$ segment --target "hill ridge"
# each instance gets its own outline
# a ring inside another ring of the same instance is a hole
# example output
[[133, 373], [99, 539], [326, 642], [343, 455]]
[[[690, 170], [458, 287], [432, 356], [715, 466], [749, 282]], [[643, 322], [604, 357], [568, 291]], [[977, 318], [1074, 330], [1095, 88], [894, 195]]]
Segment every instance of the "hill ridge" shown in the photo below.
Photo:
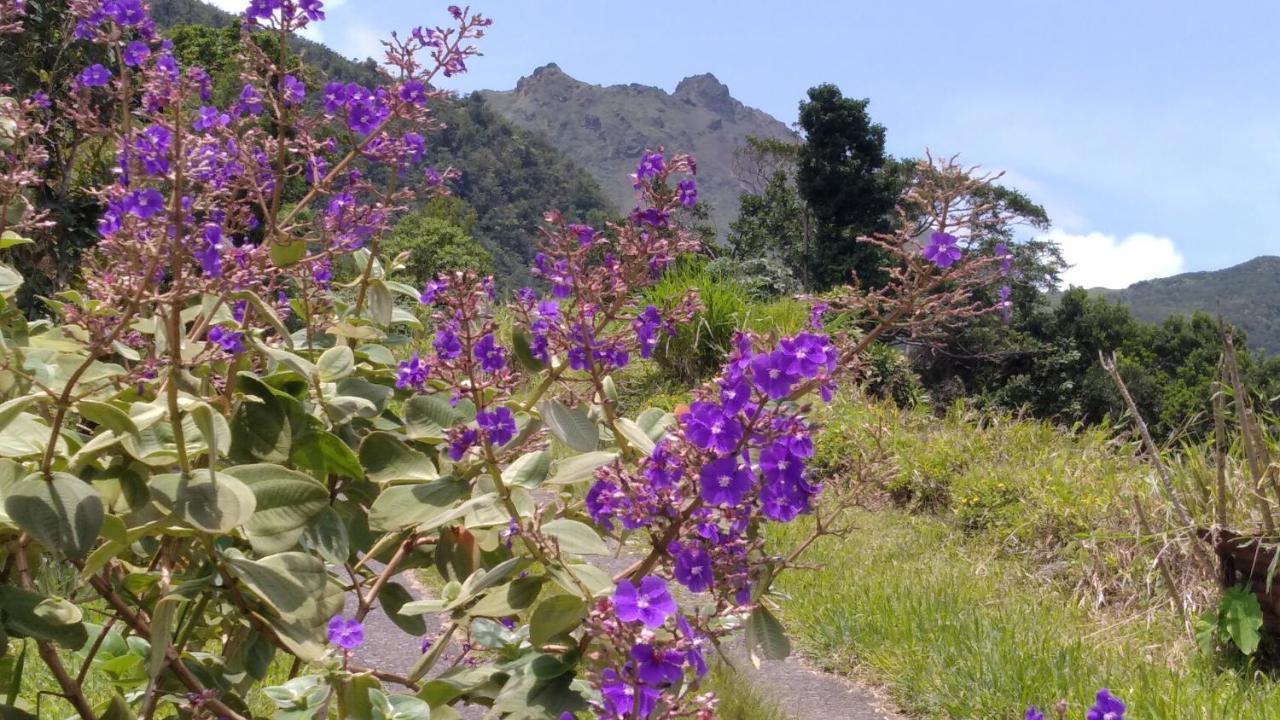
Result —
[[750, 135], [792, 141], [798, 136], [785, 124], [761, 110], [748, 106], [735, 98], [728, 87], [710, 72], [688, 75], [671, 90], [639, 83], [598, 85], [574, 78], [553, 61], [538, 67], [517, 81], [515, 89], [479, 91], [497, 112], [520, 127], [543, 134], [556, 148], [590, 171], [612, 201], [624, 210], [635, 203], [629, 175], [643, 150], [663, 147], [672, 152], [690, 152], [698, 161], [700, 198], [710, 206], [711, 216], [721, 237], [737, 214], [739, 196], [747, 188], [734, 171], [734, 152]]

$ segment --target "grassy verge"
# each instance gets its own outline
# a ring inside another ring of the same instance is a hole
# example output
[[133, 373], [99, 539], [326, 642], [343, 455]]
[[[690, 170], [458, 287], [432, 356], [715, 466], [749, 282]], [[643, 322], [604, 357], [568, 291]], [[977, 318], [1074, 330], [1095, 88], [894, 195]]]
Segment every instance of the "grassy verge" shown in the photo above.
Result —
[[790, 716], [786, 714], [779, 703], [761, 694], [750, 682], [731, 667], [724, 664], [718, 664], [712, 667], [708, 680], [707, 689], [716, 693], [718, 698], [717, 715], [718, 720], [790, 720]]
[[[836, 672], [865, 675], [886, 684], [902, 709], [916, 717], [1018, 719], [1028, 704], [1048, 705], [1063, 697], [1074, 703], [1069, 717], [1081, 717], [1085, 703], [1099, 687], [1109, 687], [1131, 705], [1133, 717], [1148, 720], [1222, 720], [1228, 718], [1280, 719], [1280, 684], [1262, 675], [1211, 668], [1177, 640], [1179, 629], [1161, 625], [1159, 616], [1148, 615], [1145, 621], [1104, 626], [1078, 608], [1067, 596], [1028, 580], [1021, 565], [995, 556], [990, 544], [968, 540], [943, 520], [890, 511], [857, 515], [858, 530], [846, 539], [825, 538], [808, 555], [823, 560], [823, 568], [784, 575], [780, 588], [791, 597], [782, 605], [787, 626], [809, 655]], [[780, 549], [798, 541], [808, 529], [799, 523], [779, 529], [770, 539]]]

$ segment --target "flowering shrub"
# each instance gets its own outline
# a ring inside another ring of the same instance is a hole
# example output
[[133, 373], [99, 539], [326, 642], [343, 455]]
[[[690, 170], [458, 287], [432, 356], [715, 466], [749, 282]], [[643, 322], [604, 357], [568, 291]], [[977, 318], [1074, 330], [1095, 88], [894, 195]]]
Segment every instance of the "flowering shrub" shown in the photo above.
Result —
[[[953, 233], [969, 220], [947, 214], [949, 188], [924, 187], [931, 213], [914, 215], [949, 241], [920, 255], [909, 224], [898, 237], [875, 239], [906, 258], [890, 286], [869, 295], [850, 290], [843, 302], [862, 309], [869, 329], [859, 339], [826, 336], [816, 307], [809, 330], [783, 339], [739, 334], [723, 368], [679, 417], [653, 409], [631, 418], [618, 415], [613, 372], [649, 355], [698, 305], [694, 295], [660, 308], [637, 299], [679, 255], [697, 249], [679, 217], [698, 198], [693, 158], [648, 151], [634, 174], [638, 203], [627, 219], [594, 229], [548, 212], [534, 270], [548, 291], [523, 290], [503, 306], [489, 277], [458, 271], [414, 288], [395, 279], [402, 265], [380, 254], [380, 240], [398, 215], [427, 196], [442, 194], [459, 171], [429, 164], [437, 79], [463, 72], [489, 20], [453, 6], [450, 28], [421, 28], [386, 42], [388, 85], [320, 84], [285, 53], [284, 37], [324, 18], [320, 0], [253, 0], [245, 14], [244, 86], [227, 108], [212, 105], [207, 72], [179, 66], [139, 0], [70, 0], [75, 42], [99, 46], [113, 61], [87, 67], [66, 86], [0, 104], [0, 248], [26, 242], [52, 223], [33, 201], [43, 126], [57, 112], [114, 155], [115, 180], [101, 189], [100, 241], [84, 266], [81, 286], [48, 300], [57, 322], [28, 322], [8, 304], [22, 277], [0, 265], [0, 499], [0, 637], [31, 642], [79, 718], [150, 716], [166, 705], [187, 717], [247, 718], [249, 692], [264, 685], [272, 664], [290, 668], [287, 682], [262, 689], [284, 717], [423, 718], [455, 703], [481, 703], [503, 717], [554, 717], [581, 712], [608, 718], [712, 717], [715, 699], [697, 690], [711, 643], [743, 628], [753, 657], [784, 657], [789, 644], [768, 604], [772, 579], [797, 559], [769, 555], [760, 527], [819, 511], [820, 484], [805, 469], [813, 450], [807, 403], [831, 394], [837, 374], [894, 326], [917, 332], [979, 312], [968, 292], [995, 279], [994, 259], [965, 252]], [[420, 663], [404, 676], [354, 663], [368, 614], [379, 605], [409, 635], [427, 635]], [[434, 565], [446, 582], [438, 598], [415, 601], [398, 577]], [[609, 552], [608, 536], [643, 546], [631, 566], [611, 576], [589, 560]], [[0, 30], [20, 33], [26, 6], [21, 0], [0, 0]], [[109, 680], [113, 696], [90, 699], [77, 680], [92, 671]], [[266, 27], [279, 35], [279, 56], [267, 56], [247, 31]], [[462, 647], [464, 660], [439, 669], [448, 647]], [[54, 568], [75, 574], [76, 582], [50, 586]], [[440, 631], [429, 635], [424, 614], [440, 618]]]

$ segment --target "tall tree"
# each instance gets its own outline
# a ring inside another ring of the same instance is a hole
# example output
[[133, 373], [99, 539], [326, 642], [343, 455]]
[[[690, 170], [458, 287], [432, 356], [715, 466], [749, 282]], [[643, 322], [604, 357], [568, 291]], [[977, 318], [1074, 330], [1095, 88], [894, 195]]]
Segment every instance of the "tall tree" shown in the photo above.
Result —
[[800, 104], [799, 123], [806, 137], [797, 157], [797, 187], [816, 219], [817, 230], [814, 244], [807, 258], [809, 282], [819, 290], [856, 279], [865, 285], [878, 286], [884, 282], [884, 254], [876, 247], [858, 240], [859, 236], [888, 231], [891, 226], [890, 216], [897, 200], [902, 183], [898, 164], [885, 155], [885, 127], [873, 122], [866, 111], [870, 100], [846, 98], [835, 85], [825, 84], [809, 89], [807, 100]]

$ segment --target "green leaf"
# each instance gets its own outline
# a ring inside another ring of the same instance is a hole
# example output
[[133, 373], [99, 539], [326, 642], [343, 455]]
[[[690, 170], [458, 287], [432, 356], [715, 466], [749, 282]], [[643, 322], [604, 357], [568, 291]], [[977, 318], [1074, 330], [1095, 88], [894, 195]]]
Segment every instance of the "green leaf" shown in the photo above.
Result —
[[406, 435], [413, 440], [444, 440], [444, 429], [452, 426], [462, 421], [462, 415], [444, 400], [434, 395], [415, 395], [405, 402], [403, 414]]
[[282, 400], [267, 386], [251, 374], [241, 373], [237, 378], [238, 387], [245, 393], [236, 409], [231, 422], [231, 446], [229, 455], [234, 461], [249, 463], [257, 461], [282, 463], [288, 461], [291, 447], [291, 426]]
[[433, 480], [439, 477], [434, 465], [424, 454], [409, 447], [402, 441], [390, 433], [382, 432], [374, 432], [365, 437], [360, 447], [359, 458], [366, 470], [368, 479], [380, 483], [410, 480]]
[[178, 473], [164, 474], [153, 477], [150, 484], [153, 500], [163, 509], [199, 530], [210, 533], [226, 533], [248, 522], [256, 509], [256, 499], [253, 492], [245, 483], [233, 476], [201, 470], [194, 475], [185, 477]]
[[470, 616], [500, 618], [515, 615], [531, 607], [536, 600], [547, 578], [543, 576], [531, 576], [523, 578], [519, 578], [486, 594], [480, 601], [466, 611]]
[[783, 660], [791, 654], [790, 642], [781, 624], [769, 609], [762, 605], [757, 605], [746, 621], [746, 644], [753, 664], [759, 669], [762, 659]]
[[260, 343], [256, 343], [259, 350], [277, 363], [292, 370], [305, 378], [311, 378], [317, 374], [317, 367], [308, 360], [288, 350], [273, 347]]
[[287, 267], [298, 263], [305, 257], [307, 245], [303, 240], [293, 240], [285, 243], [273, 242], [270, 247], [269, 254], [272, 261], [277, 267]]
[[615, 424], [615, 429], [624, 437], [628, 444], [646, 456], [652, 454], [656, 444], [637, 423], [627, 418], [618, 418]]
[[16, 246], [30, 244], [34, 242], [32, 239], [21, 236], [10, 230], [5, 230], [0, 235], [0, 250], [8, 249]]
[[231, 430], [226, 418], [207, 403], [201, 402], [192, 405], [188, 410], [188, 414], [199, 429], [209, 454], [209, 465], [215, 465], [222, 454], [230, 448], [231, 442]]
[[544, 534], [556, 539], [562, 551], [580, 555], [608, 555], [611, 551], [596, 531], [584, 523], [566, 518], [559, 518], [543, 525], [541, 529]]
[[394, 298], [390, 290], [382, 280], [371, 280], [367, 288], [367, 301], [369, 316], [374, 325], [385, 327], [391, 324], [394, 306]]
[[257, 595], [265, 601], [284, 618], [298, 623], [303, 627], [317, 632], [335, 614], [342, 610], [342, 587], [330, 578], [321, 559], [302, 552], [286, 552], [273, 555], [254, 561], [235, 551], [227, 551], [226, 562], [231, 572]]
[[93, 486], [72, 475], [54, 472], [49, 481], [39, 474], [29, 475], [9, 489], [4, 502], [5, 512], [14, 522], [47, 547], [58, 551], [71, 558], [82, 558], [92, 549], [103, 526], [105, 513], [101, 496]]
[[10, 635], [54, 642], [70, 650], [77, 650], [83, 647], [88, 640], [88, 631], [83, 621], [64, 623], [56, 616], [53, 621], [36, 612], [38, 607], [50, 598], [6, 584], [0, 586], [0, 616], [3, 620], [4, 627]]
[[291, 460], [296, 465], [316, 472], [323, 476], [334, 475], [356, 479], [363, 479], [364, 471], [355, 452], [337, 436], [317, 427], [309, 426], [293, 439]]
[[336, 345], [323, 353], [318, 360], [316, 367], [321, 381], [326, 382], [336, 382], [352, 374], [355, 368], [355, 358], [352, 349], [346, 345]]
[[553, 485], [569, 485], [590, 480], [597, 468], [614, 461], [617, 457], [617, 452], [596, 451], [570, 457], [556, 462], [554, 466], [554, 471], [547, 483]]
[[136, 720], [136, 716], [127, 702], [117, 693], [113, 693], [105, 709], [99, 714], [99, 720]]
[[347, 528], [338, 512], [331, 507], [326, 507], [317, 515], [304, 531], [302, 538], [305, 547], [314, 548], [327, 561], [335, 565], [341, 565], [346, 562], [350, 554], [350, 541]]
[[551, 465], [551, 454], [547, 451], [543, 450], [528, 453], [515, 460], [502, 472], [502, 478], [505, 484], [518, 486], [533, 489], [541, 485], [547, 478]]
[[116, 406], [108, 403], [86, 400], [82, 400], [76, 406], [77, 412], [85, 419], [98, 425], [103, 426], [121, 435], [126, 434], [137, 436], [141, 432], [128, 413]]
[[546, 368], [545, 364], [534, 355], [531, 346], [531, 338], [528, 332], [516, 327], [512, 332], [512, 346], [514, 355], [518, 362], [527, 370], [531, 372], [538, 372]]
[[567, 633], [579, 626], [586, 614], [586, 604], [581, 598], [571, 595], [555, 595], [544, 600], [535, 607], [530, 620], [530, 642], [536, 646], [541, 646], [555, 638]]
[[328, 488], [307, 475], [273, 464], [256, 464], [229, 467], [223, 474], [239, 479], [248, 486], [255, 496], [255, 510], [245, 526], [250, 541], [260, 554], [270, 554], [293, 548], [305, 527], [323, 510], [327, 508], [330, 498]]
[[10, 297], [20, 288], [24, 281], [22, 275], [12, 267], [6, 264], [0, 264], [0, 296], [6, 297]]
[[1255, 594], [1250, 588], [1242, 586], [1225, 589], [1222, 596], [1219, 614], [1219, 627], [1245, 655], [1251, 655], [1257, 650], [1261, 637], [1260, 631], [1263, 625], [1263, 618], [1261, 606]]
[[587, 413], [584, 408], [569, 408], [554, 400], [547, 400], [540, 407], [541, 417], [554, 436], [571, 448], [580, 452], [596, 451], [599, 441], [599, 426]]
[[469, 488], [467, 483], [448, 478], [425, 483], [392, 486], [382, 491], [369, 509], [368, 518], [370, 528], [376, 531], [390, 531], [405, 527], [423, 524], [435, 519], [453, 507]]
[[37, 400], [37, 396], [33, 395], [28, 395], [9, 400], [0, 405], [0, 430], [3, 430], [28, 407]]
[[414, 601], [412, 594], [401, 584], [394, 582], [387, 582], [379, 593], [378, 598], [387, 617], [400, 629], [406, 633], [415, 637], [423, 635], [427, 632], [425, 620], [420, 615], [400, 615], [400, 610], [405, 604]]
[[153, 612], [151, 622], [151, 645], [149, 653], [147, 669], [149, 678], [153, 679], [157, 678], [164, 667], [167, 653], [172, 643], [174, 624], [177, 609], [185, 600], [175, 596], [167, 596], [158, 601]]

